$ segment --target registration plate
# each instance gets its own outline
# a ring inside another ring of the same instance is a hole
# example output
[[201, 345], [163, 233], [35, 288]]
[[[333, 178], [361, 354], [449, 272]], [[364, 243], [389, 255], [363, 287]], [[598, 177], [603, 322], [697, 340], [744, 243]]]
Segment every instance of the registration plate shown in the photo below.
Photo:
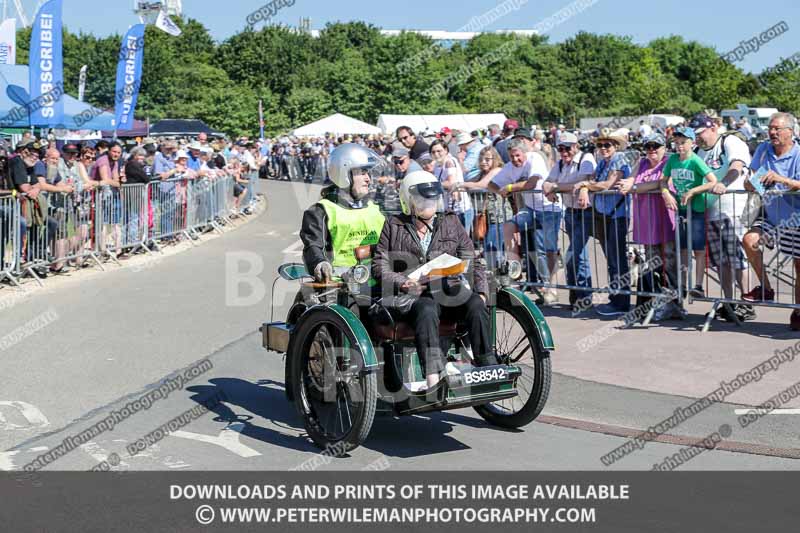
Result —
[[464, 379], [464, 383], [468, 385], [486, 383], [497, 381], [507, 380], [509, 378], [509, 374], [505, 368], [501, 367], [491, 367], [463, 373]]

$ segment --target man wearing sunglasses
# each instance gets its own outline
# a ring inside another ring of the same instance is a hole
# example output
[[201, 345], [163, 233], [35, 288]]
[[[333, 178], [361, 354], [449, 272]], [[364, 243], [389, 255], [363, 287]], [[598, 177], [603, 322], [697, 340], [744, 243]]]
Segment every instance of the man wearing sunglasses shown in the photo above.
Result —
[[396, 138], [398, 142], [410, 152], [410, 158], [414, 160], [418, 158], [424, 153], [429, 151], [429, 145], [422, 139], [417, 137], [413, 132], [409, 126], [399, 126], [396, 131]]
[[402, 180], [407, 174], [416, 170], [422, 170], [421, 166], [417, 163], [410, 150], [402, 146], [398, 147], [396, 145], [392, 153], [392, 161], [395, 173], [395, 180], [398, 182]]
[[[573, 133], [565, 132], [560, 134], [557, 149], [560, 158], [559, 163], [553, 166], [547, 179], [542, 186], [543, 193], [551, 198], [557, 193], [563, 193], [565, 228], [570, 240], [569, 248], [566, 254], [566, 276], [568, 285], [591, 288], [592, 284], [591, 273], [586, 245], [591, 234], [592, 222], [592, 210], [590, 206], [580, 207], [573, 193], [576, 184], [591, 178], [595, 172], [596, 162], [592, 154], [583, 152], [579, 149], [577, 137]], [[587, 301], [591, 304], [591, 293], [570, 289], [569, 301], [574, 311], [578, 313], [589, 306], [576, 304], [580, 301]]]
[[574, 187], [578, 197], [578, 208], [587, 208], [590, 202], [589, 192], [604, 194], [595, 194], [593, 200], [595, 238], [599, 241], [606, 259], [610, 289], [615, 292], [609, 293], [609, 303], [597, 306], [594, 310], [602, 316], [615, 316], [627, 313], [630, 309], [630, 295], [616, 293], [617, 290], [630, 291], [629, 270], [627, 255], [627, 232], [630, 209], [630, 197], [608, 192], [615, 190], [620, 180], [627, 179], [632, 172], [627, 160], [622, 152], [627, 146], [627, 136], [621, 131], [614, 131], [604, 128], [596, 142], [597, 151], [599, 158], [593, 180], [580, 182]]
[[391, 150], [391, 170], [385, 173], [381, 173], [380, 177], [374, 181], [374, 200], [384, 213], [399, 213], [401, 209], [398, 188], [401, 181], [407, 174], [415, 170], [421, 170], [421, 166], [417, 162], [412, 160], [410, 156], [410, 151], [400, 143], [395, 143], [389, 146]]

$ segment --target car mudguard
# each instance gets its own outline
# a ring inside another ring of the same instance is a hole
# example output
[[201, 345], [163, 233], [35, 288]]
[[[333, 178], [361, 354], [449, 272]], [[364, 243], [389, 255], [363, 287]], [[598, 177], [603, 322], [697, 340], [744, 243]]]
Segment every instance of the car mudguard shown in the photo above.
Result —
[[[308, 308], [297, 320], [292, 330], [297, 331], [304, 322], [321, 313], [335, 313], [347, 324], [357, 342], [356, 348], [361, 358], [361, 371], [370, 372], [376, 371], [380, 366], [369, 336], [364, 326], [356, 315], [350, 310], [338, 304], [319, 304]], [[294, 350], [294, 344], [299, 341], [293, 334], [289, 342], [285, 370], [285, 390], [289, 401], [294, 401], [292, 387], [289, 382], [290, 378], [293, 374], [294, 357], [290, 357]]]
[[552, 333], [543, 314], [536, 304], [526, 296], [523, 292], [511, 287], [503, 287], [499, 292], [498, 297], [508, 297], [512, 304], [522, 306], [526, 311], [533, 323], [538, 334], [538, 340], [541, 347], [545, 350], [550, 351], [555, 349]]

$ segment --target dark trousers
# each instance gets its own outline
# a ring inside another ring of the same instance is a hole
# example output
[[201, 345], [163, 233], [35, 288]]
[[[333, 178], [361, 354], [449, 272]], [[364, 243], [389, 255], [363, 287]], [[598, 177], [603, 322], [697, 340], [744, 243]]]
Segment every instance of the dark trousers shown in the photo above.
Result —
[[409, 311], [407, 319], [412, 323], [416, 336], [415, 340], [421, 365], [425, 374], [440, 372], [444, 369], [446, 346], [442, 347], [442, 341], [439, 336], [440, 318], [452, 321], [464, 322], [476, 362], [480, 366], [497, 364], [490, 338], [490, 326], [488, 310], [480, 297], [473, 293], [467, 301], [460, 305], [449, 307], [438, 302], [429, 294], [424, 294], [417, 299]]
[[[592, 278], [587, 246], [588, 241], [592, 234], [592, 228], [593, 214], [591, 208], [581, 209], [567, 208], [565, 212], [565, 228], [570, 240], [565, 267], [567, 284], [573, 286], [592, 287]], [[570, 289], [570, 303], [574, 305], [576, 301], [591, 297], [592, 293]]]
[[[602, 215], [596, 219], [595, 235], [602, 235], [599, 239], [603, 252], [607, 260], [607, 269], [611, 293], [609, 297], [609, 303], [619, 310], [626, 312], [630, 309], [630, 295], [614, 294], [615, 291], [630, 291], [630, 283], [629, 266], [627, 256], [627, 239], [628, 218], [624, 217], [613, 218], [609, 216]], [[602, 228], [598, 227], [602, 223]]]

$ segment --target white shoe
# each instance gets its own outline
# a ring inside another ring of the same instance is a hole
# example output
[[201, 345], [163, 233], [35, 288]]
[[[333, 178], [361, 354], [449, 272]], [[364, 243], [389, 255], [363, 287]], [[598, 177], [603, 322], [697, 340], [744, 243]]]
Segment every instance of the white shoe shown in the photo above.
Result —
[[543, 299], [544, 305], [549, 306], [553, 305], [558, 303], [559, 298], [556, 289], [550, 289], [545, 291], [543, 295]]
[[462, 373], [461, 372], [456, 365], [451, 362], [448, 362], [445, 366], [444, 374], [448, 376], [460, 375]]

